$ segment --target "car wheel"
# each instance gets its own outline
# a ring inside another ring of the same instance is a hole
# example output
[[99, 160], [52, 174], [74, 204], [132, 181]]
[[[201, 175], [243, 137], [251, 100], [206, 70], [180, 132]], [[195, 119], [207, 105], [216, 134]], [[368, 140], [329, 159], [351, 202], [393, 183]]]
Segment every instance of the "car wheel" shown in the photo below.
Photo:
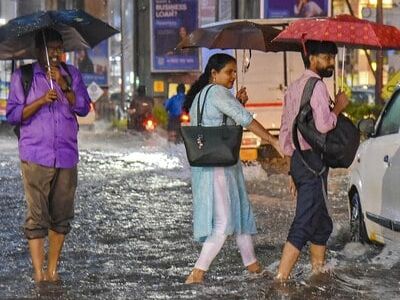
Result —
[[351, 200], [351, 215], [350, 222], [351, 240], [355, 242], [360, 242], [362, 243], [369, 242], [369, 240], [362, 212], [359, 194], [355, 192]]

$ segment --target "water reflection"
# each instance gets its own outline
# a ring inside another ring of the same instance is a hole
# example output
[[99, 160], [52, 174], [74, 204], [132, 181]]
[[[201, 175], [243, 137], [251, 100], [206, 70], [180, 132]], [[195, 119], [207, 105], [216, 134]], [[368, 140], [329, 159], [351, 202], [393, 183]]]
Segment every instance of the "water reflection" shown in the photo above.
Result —
[[[61, 284], [35, 286], [30, 277], [31, 270], [26, 242], [21, 230], [24, 213], [24, 205], [15, 140], [7, 139], [0, 143], [0, 227], [0, 246], [2, 253], [0, 257], [0, 299], [187, 299], [396, 299], [400, 282], [398, 245], [390, 245], [384, 248], [349, 243], [346, 191], [347, 173], [343, 172], [334, 173], [330, 178], [329, 207], [335, 222], [335, 232], [329, 243], [328, 261], [329, 275], [316, 278], [311, 276], [306, 248], [302, 254], [291, 281], [284, 286], [276, 285], [270, 276], [251, 277], [242, 267], [240, 255], [233, 240], [228, 240], [221, 253], [216, 260], [203, 286], [187, 286], [182, 283], [198, 256], [200, 246], [192, 241], [190, 174], [182, 145], [170, 146], [161, 138], [155, 136], [153, 140], [125, 134], [107, 133], [103, 135], [84, 136], [81, 140], [81, 162], [79, 166], [79, 183], [73, 229], [67, 238], [60, 265]], [[273, 274], [279, 262], [281, 251], [293, 213], [295, 203], [291, 200], [286, 188], [287, 176], [280, 174], [268, 176], [259, 164], [244, 167], [248, 189], [254, 206], [259, 234], [255, 239], [255, 250], [265, 268]]]

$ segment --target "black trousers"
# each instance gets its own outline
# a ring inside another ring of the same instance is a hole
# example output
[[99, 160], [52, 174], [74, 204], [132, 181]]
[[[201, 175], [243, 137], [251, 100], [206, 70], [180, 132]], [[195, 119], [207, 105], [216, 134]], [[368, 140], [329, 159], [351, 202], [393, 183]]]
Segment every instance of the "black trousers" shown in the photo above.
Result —
[[[322, 174], [322, 178], [314, 174], [306, 167], [302, 161], [297, 149], [293, 154], [291, 160], [291, 174], [297, 190], [297, 201], [295, 217], [290, 228], [287, 240], [298, 249], [301, 250], [305, 244], [309, 241], [314, 244], [319, 245], [325, 245], [329, 238], [333, 228], [332, 220], [328, 213], [323, 193], [323, 183], [327, 191], [327, 185], [328, 169]], [[323, 163], [319, 155], [309, 150], [302, 152], [308, 164], [314, 169], [322, 171]]]

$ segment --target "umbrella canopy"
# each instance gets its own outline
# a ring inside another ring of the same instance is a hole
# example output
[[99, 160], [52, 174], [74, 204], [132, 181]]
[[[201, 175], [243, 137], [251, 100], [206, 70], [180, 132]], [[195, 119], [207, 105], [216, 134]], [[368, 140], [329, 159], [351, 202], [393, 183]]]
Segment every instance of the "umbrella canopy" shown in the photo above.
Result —
[[52, 28], [58, 31], [62, 35], [65, 51], [80, 50], [78, 49], [92, 48], [102, 41], [119, 32], [119, 31], [99, 19], [92, 16], [81, 10], [61, 10], [59, 11], [42, 11], [10, 20], [7, 24], [0, 27], [0, 59], [22, 59], [35, 58], [35, 44], [34, 39], [37, 32], [45, 28]]
[[300, 43], [307, 40], [328, 41], [336, 43], [339, 46], [344, 46], [353, 48], [376, 49], [400, 49], [400, 30], [393, 26], [385, 25], [357, 18], [350, 15], [339, 15], [339, 16], [327, 18], [301, 19], [293, 22], [276, 37], [273, 41], [286, 42], [294, 42]]
[[275, 52], [280, 51], [301, 51], [301, 49], [298, 45], [294, 45], [290, 43], [281, 42], [271, 43], [271, 41], [282, 31], [271, 24], [266, 23], [266, 20], [261, 19], [259, 20], [237, 20], [217, 23], [212, 25], [199, 28], [194, 31], [186, 38], [182, 42], [178, 44], [177, 49], [200, 47], [205, 47], [211, 49], [247, 49], [264, 51], [266, 52], [271, 51]]

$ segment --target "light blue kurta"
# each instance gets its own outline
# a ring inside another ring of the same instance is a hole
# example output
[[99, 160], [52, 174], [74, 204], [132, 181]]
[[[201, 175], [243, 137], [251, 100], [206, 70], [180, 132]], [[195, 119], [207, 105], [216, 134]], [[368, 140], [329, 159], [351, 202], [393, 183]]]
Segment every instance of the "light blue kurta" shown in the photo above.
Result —
[[[228, 224], [224, 234], [230, 235], [234, 233], [239, 234], [245, 233], [250, 234], [256, 234], [255, 219], [249, 202], [245, 185], [241, 163], [240, 160], [237, 164], [228, 167], [224, 167], [224, 171], [228, 192], [230, 211], [228, 215]], [[192, 167], [193, 219], [194, 238], [198, 241], [203, 241], [212, 233], [214, 216], [214, 167]], [[252, 121], [253, 117], [225, 87], [219, 85], [215, 85], [210, 88], [204, 110], [202, 122], [203, 126], [218, 126], [222, 124], [223, 114], [228, 115], [227, 124], [239, 124], [246, 128]], [[197, 125], [197, 105], [201, 94], [200, 105], [202, 105], [204, 100], [205, 91], [197, 94], [193, 102], [190, 112], [191, 125]]]

